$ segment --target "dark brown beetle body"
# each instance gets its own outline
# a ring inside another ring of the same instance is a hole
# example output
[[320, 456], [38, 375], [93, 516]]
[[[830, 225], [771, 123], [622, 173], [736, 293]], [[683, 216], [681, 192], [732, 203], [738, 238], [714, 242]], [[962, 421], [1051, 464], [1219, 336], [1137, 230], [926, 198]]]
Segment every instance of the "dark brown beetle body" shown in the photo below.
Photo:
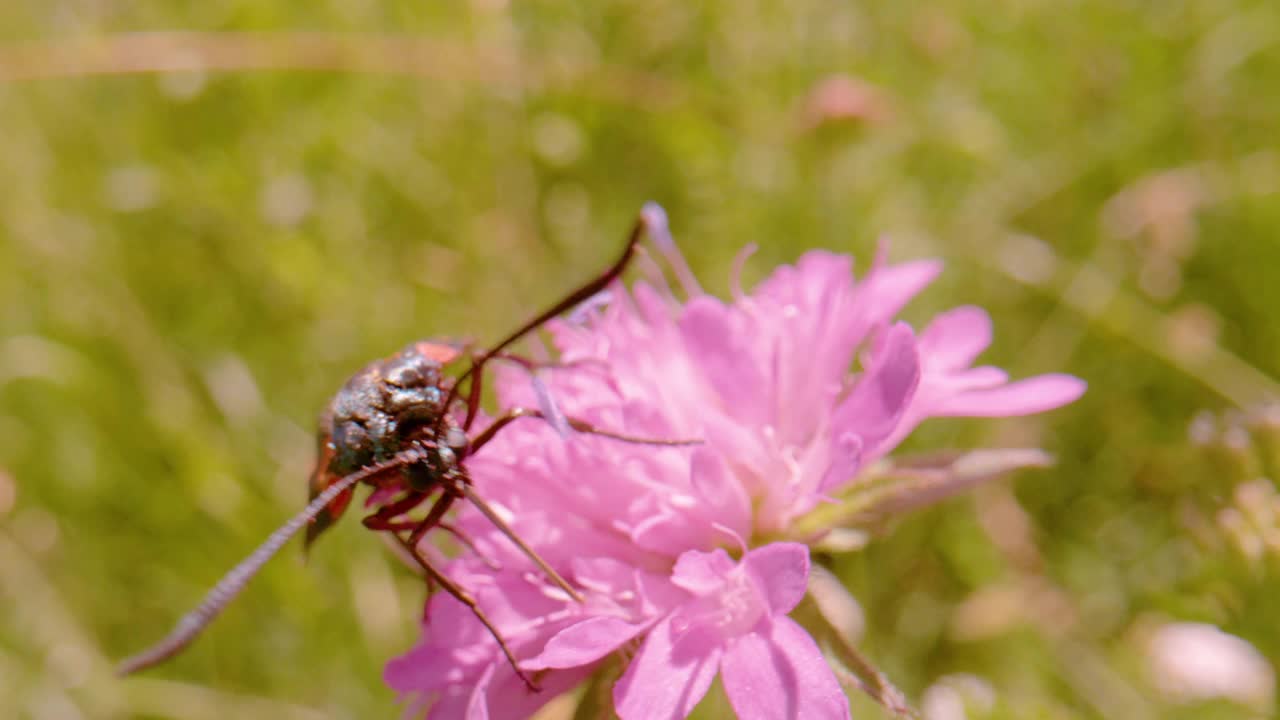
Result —
[[[353, 375], [333, 398], [320, 418], [317, 465], [310, 482], [311, 500], [335, 482], [359, 469], [388, 461], [414, 443], [425, 449], [425, 461], [402, 466], [399, 474], [408, 488], [420, 492], [431, 490], [437, 484], [455, 479], [459, 456], [466, 449], [467, 437], [458, 421], [445, 407], [454, 379], [445, 375], [445, 367], [460, 357], [462, 349], [453, 345], [430, 342], [415, 342], [393, 356], [371, 363]], [[343, 514], [350, 499], [350, 490], [328, 505], [307, 529], [306, 542], [308, 546]], [[382, 487], [395, 477], [381, 476], [369, 479]]]

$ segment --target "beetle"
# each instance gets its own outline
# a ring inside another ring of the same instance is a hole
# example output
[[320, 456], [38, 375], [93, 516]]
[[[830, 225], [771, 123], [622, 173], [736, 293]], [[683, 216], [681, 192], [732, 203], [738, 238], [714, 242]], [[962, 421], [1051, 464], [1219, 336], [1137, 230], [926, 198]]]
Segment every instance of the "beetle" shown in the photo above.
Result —
[[[537, 687], [521, 670], [503, 638], [470, 593], [442, 572], [421, 552], [420, 542], [431, 529], [444, 526], [445, 515], [459, 499], [470, 502], [571, 598], [581, 602], [582, 596], [517, 535], [475, 490], [464, 461], [491, 440], [502, 428], [522, 417], [540, 418], [582, 432], [629, 442], [660, 445], [690, 445], [698, 441], [638, 438], [598, 428], [579, 418], [556, 416], [554, 409], [512, 408], [494, 419], [481, 431], [470, 433], [479, 411], [485, 367], [494, 360], [510, 360], [533, 370], [541, 365], [508, 352], [509, 347], [555, 317], [599, 294], [624, 272], [637, 253], [639, 242], [647, 230], [662, 232], [665, 222], [656, 206], [647, 206], [632, 228], [622, 254], [604, 270], [486, 350], [470, 351], [465, 344], [436, 341], [416, 341], [390, 357], [370, 363], [351, 377], [329, 403], [320, 420], [317, 463], [309, 482], [309, 505], [274, 532], [210, 590], [196, 608], [181, 618], [166, 638], [119, 663], [118, 674], [127, 675], [158, 664], [185, 650], [241, 591], [258, 571], [294, 536], [305, 528], [307, 547], [344, 514], [358, 483], [374, 487], [377, 508], [362, 520], [366, 528], [387, 533], [420, 566], [427, 578], [467, 606], [497, 641], [510, 664], [531, 690]], [[430, 507], [422, 518], [409, 515], [430, 500]], [[466, 368], [453, 377], [448, 369], [463, 362]]]

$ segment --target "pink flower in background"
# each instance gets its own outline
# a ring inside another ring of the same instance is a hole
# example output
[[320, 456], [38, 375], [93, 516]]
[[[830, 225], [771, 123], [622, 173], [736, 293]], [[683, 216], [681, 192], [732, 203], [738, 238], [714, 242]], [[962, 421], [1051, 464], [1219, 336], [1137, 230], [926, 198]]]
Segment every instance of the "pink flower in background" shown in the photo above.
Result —
[[[920, 334], [891, 318], [941, 270], [936, 261], [887, 266], [881, 258], [855, 283], [850, 258], [816, 250], [775, 271], [752, 292], [726, 303], [702, 292], [665, 234], [665, 219], [650, 205], [646, 220], [689, 296], [682, 302], [662, 280], [616, 288], [609, 303], [549, 326], [564, 368], [545, 371], [542, 380], [561, 411], [613, 431], [653, 438], [701, 438], [697, 447], [656, 447], [582, 434], [559, 435], [548, 423], [524, 422], [509, 426], [467, 464], [480, 492], [505, 513], [516, 532], [582, 592], [586, 602], [576, 603], [541, 578], [517, 550], [476, 512], [464, 508], [455, 522], [474, 538], [482, 556], [463, 554], [446, 571], [472, 592], [544, 692], [528, 693], [479, 623], [448, 595], [433, 596], [423, 642], [387, 666], [387, 681], [433, 717], [519, 718], [608, 664], [635, 653], [613, 692], [617, 712], [626, 720], [685, 717], [718, 673], [738, 714], [750, 718], [848, 717], [847, 702], [811, 637], [786, 616], [804, 594], [808, 568], [807, 547], [783, 540], [794, 521], [857, 481], [861, 468], [890, 452], [917, 424], [932, 416], [1008, 416], [1040, 412], [1074, 401], [1085, 387], [1077, 378], [1053, 374], [1012, 383], [996, 368], [970, 366], [990, 341], [990, 321], [977, 307], [942, 314]], [[522, 369], [496, 373], [501, 406], [538, 406], [539, 400]], [[745, 550], [737, 563], [722, 548]]]

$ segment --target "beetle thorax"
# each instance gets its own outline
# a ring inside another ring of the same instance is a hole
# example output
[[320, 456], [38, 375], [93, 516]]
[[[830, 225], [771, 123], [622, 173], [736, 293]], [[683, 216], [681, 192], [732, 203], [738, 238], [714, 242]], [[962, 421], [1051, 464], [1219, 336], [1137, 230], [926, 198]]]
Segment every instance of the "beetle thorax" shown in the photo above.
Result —
[[444, 405], [450, 388], [442, 372], [441, 364], [411, 346], [392, 357], [372, 363], [353, 375], [329, 404], [330, 441], [335, 451], [329, 470], [336, 475], [345, 475], [368, 465], [388, 460], [416, 441], [429, 451], [426, 467], [407, 474], [429, 474], [444, 473], [457, 469], [457, 452], [467, 443], [455, 420], [446, 411]]

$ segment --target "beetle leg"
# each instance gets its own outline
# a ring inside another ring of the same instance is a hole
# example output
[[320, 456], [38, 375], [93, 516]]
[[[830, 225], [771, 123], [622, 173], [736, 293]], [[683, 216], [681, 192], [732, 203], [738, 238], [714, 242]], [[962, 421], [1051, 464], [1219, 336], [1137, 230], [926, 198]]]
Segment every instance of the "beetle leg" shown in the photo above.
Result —
[[430, 497], [430, 493], [410, 491], [405, 497], [383, 506], [362, 520], [365, 527], [372, 530], [394, 530], [413, 529], [418, 524], [414, 523], [407, 527], [393, 527], [395, 518], [403, 515], [411, 511], [420, 505]]
[[544, 369], [561, 370], [593, 367], [602, 371], [607, 370], [608, 364], [605, 360], [598, 358], [584, 358], [565, 362], [558, 360], [536, 360], [520, 354], [505, 351], [494, 355], [490, 359], [504, 360], [520, 366], [530, 373]]
[[575, 601], [581, 603], [585, 601], [581, 593], [571, 585], [534, 550], [526, 543], [521, 538], [485, 500], [477, 494], [468, 481], [457, 484], [456, 490], [468, 500], [524, 554], [537, 565], [544, 575], [563, 590]]
[[[411, 572], [425, 580], [428, 585], [428, 594], [435, 589], [430, 580], [425, 574], [418, 563], [407, 551], [392, 532], [380, 532], [378, 536], [385, 546], [400, 563]], [[439, 562], [444, 562], [444, 557], [436, 558]]]
[[409, 537], [410, 544], [416, 547], [428, 531], [439, 525], [445, 514], [456, 500], [458, 496], [447, 489], [435, 502], [424, 518], [415, 525]]
[[[597, 427], [589, 422], [573, 416], [564, 416], [570, 428], [578, 432], [595, 435], [629, 443], [668, 446], [685, 446], [701, 444], [701, 440], [646, 438], [605, 430]], [[467, 455], [473, 453], [492, 439], [502, 428], [520, 418], [528, 417], [547, 420], [545, 413], [533, 408], [518, 407], [511, 409], [496, 419], [468, 444]]]
[[[482, 384], [483, 372], [476, 371], [471, 374], [468, 380], [467, 409], [466, 413], [462, 426], [463, 432], [468, 431], [478, 414], [482, 391]], [[473, 355], [473, 369], [477, 367]]]
[[[479, 558], [493, 571], [501, 570], [501, 564], [481, 551], [469, 535], [454, 525], [440, 521], [415, 520], [410, 518], [393, 519], [408, 512], [424, 501], [429, 495], [425, 493], [419, 494], [415, 494], [389, 505], [366, 517], [362, 521], [366, 528], [377, 531], [401, 532], [437, 527], [453, 536], [460, 544]], [[418, 570], [415, 563], [413, 569]]]
[[[411, 532], [409, 539], [402, 538], [398, 533], [393, 535], [411, 554], [430, 578], [458, 601], [467, 606], [495, 639], [515, 673], [531, 691], [539, 691], [538, 686], [519, 668], [517, 660], [501, 635], [469, 592], [442, 573], [417, 551], [417, 546], [412, 540], [414, 535], [421, 537], [425, 530]], [[443, 497], [437, 504], [443, 503]], [[423, 525], [429, 528], [424, 520]]]
[[439, 522], [436, 526], [449, 533], [462, 545], [481, 560], [490, 570], [499, 571], [502, 569], [502, 565], [497, 561], [487, 555], [480, 550], [470, 536], [461, 529], [449, 523]]
[[[362, 519], [362, 523], [366, 528], [377, 531], [384, 531], [398, 540], [395, 533], [417, 529], [420, 521], [409, 519], [396, 520], [396, 518], [412, 510], [430, 497], [429, 493], [412, 492], [403, 498], [380, 508], [373, 513]], [[417, 559], [407, 555], [399, 542], [389, 544], [399, 559], [416, 572], [422, 573]], [[434, 591], [434, 583], [430, 576], [426, 576], [429, 594]]]

